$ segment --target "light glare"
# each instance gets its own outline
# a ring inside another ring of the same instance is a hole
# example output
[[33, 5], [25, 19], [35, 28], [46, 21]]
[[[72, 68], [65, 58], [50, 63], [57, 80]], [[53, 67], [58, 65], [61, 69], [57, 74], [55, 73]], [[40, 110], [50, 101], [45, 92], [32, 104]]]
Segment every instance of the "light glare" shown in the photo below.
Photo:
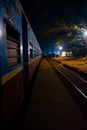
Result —
[[62, 46], [61, 47], [60, 45], [59, 50], [62, 50]]
[[87, 31], [85, 31], [84, 34], [84, 36], [87, 36]]
[[0, 27], [0, 37], [2, 37], [2, 31]]

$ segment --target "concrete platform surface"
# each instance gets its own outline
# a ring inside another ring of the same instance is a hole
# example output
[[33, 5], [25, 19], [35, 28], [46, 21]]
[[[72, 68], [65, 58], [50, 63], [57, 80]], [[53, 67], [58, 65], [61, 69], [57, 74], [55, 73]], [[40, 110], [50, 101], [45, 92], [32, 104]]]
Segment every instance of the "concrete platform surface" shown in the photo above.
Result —
[[34, 87], [31, 99], [28, 106], [25, 119], [24, 124], [23, 130], [87, 130], [87, 120], [83, 113], [81, 111], [79, 107], [64, 85], [62, 81], [60, 79], [55, 73], [51, 67], [49, 63], [46, 59], [42, 59], [37, 76], [34, 86]]

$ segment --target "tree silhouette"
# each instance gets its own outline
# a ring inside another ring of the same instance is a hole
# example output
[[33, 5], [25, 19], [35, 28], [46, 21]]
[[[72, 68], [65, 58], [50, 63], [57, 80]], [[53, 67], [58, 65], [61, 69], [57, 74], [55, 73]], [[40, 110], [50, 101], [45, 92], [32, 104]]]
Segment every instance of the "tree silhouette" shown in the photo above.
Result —
[[81, 24], [75, 23], [74, 24], [73, 19], [69, 19], [71, 20], [67, 22], [62, 19], [57, 21], [52, 25], [45, 28], [39, 32], [42, 36], [43, 34], [44, 39], [46, 40], [50, 39], [50, 41], [54, 41], [55, 43], [55, 47], [57, 47], [64, 43], [65, 45], [65, 43], [70, 44], [76, 44], [76, 43], [81, 41], [82, 37], [82, 33], [84, 32], [85, 24], [85, 23], [80, 17], [79, 21], [81, 21]]

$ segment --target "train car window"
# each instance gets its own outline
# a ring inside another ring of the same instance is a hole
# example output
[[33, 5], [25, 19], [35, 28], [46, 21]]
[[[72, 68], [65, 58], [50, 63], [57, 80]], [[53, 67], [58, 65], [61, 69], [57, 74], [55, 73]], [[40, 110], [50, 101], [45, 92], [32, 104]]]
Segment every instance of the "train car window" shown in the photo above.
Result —
[[30, 41], [29, 45], [30, 57], [30, 59], [33, 59], [33, 46], [31, 42]]
[[37, 51], [38, 50], [34, 49], [34, 57], [38, 56], [37, 55]]
[[30, 59], [34, 58], [33, 57], [33, 50], [34, 49], [30, 48]]
[[20, 60], [20, 35], [15, 29], [10, 26], [11, 25], [6, 24], [7, 39], [7, 53], [8, 67], [9, 67], [19, 64]]

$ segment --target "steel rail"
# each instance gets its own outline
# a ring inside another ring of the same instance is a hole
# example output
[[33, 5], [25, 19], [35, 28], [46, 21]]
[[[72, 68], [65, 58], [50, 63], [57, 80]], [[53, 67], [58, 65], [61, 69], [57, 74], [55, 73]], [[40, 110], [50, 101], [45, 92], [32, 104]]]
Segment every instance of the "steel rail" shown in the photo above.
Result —
[[48, 59], [48, 60], [51, 64], [52, 66], [55, 70], [56, 71], [64, 77], [62, 78], [65, 78], [78, 92], [86, 99], [87, 99], [87, 95], [85, 91], [87, 91], [87, 81], [82, 78], [75, 73], [70, 70], [66, 69], [63, 65], [60, 64], [56, 61], [52, 59]]

